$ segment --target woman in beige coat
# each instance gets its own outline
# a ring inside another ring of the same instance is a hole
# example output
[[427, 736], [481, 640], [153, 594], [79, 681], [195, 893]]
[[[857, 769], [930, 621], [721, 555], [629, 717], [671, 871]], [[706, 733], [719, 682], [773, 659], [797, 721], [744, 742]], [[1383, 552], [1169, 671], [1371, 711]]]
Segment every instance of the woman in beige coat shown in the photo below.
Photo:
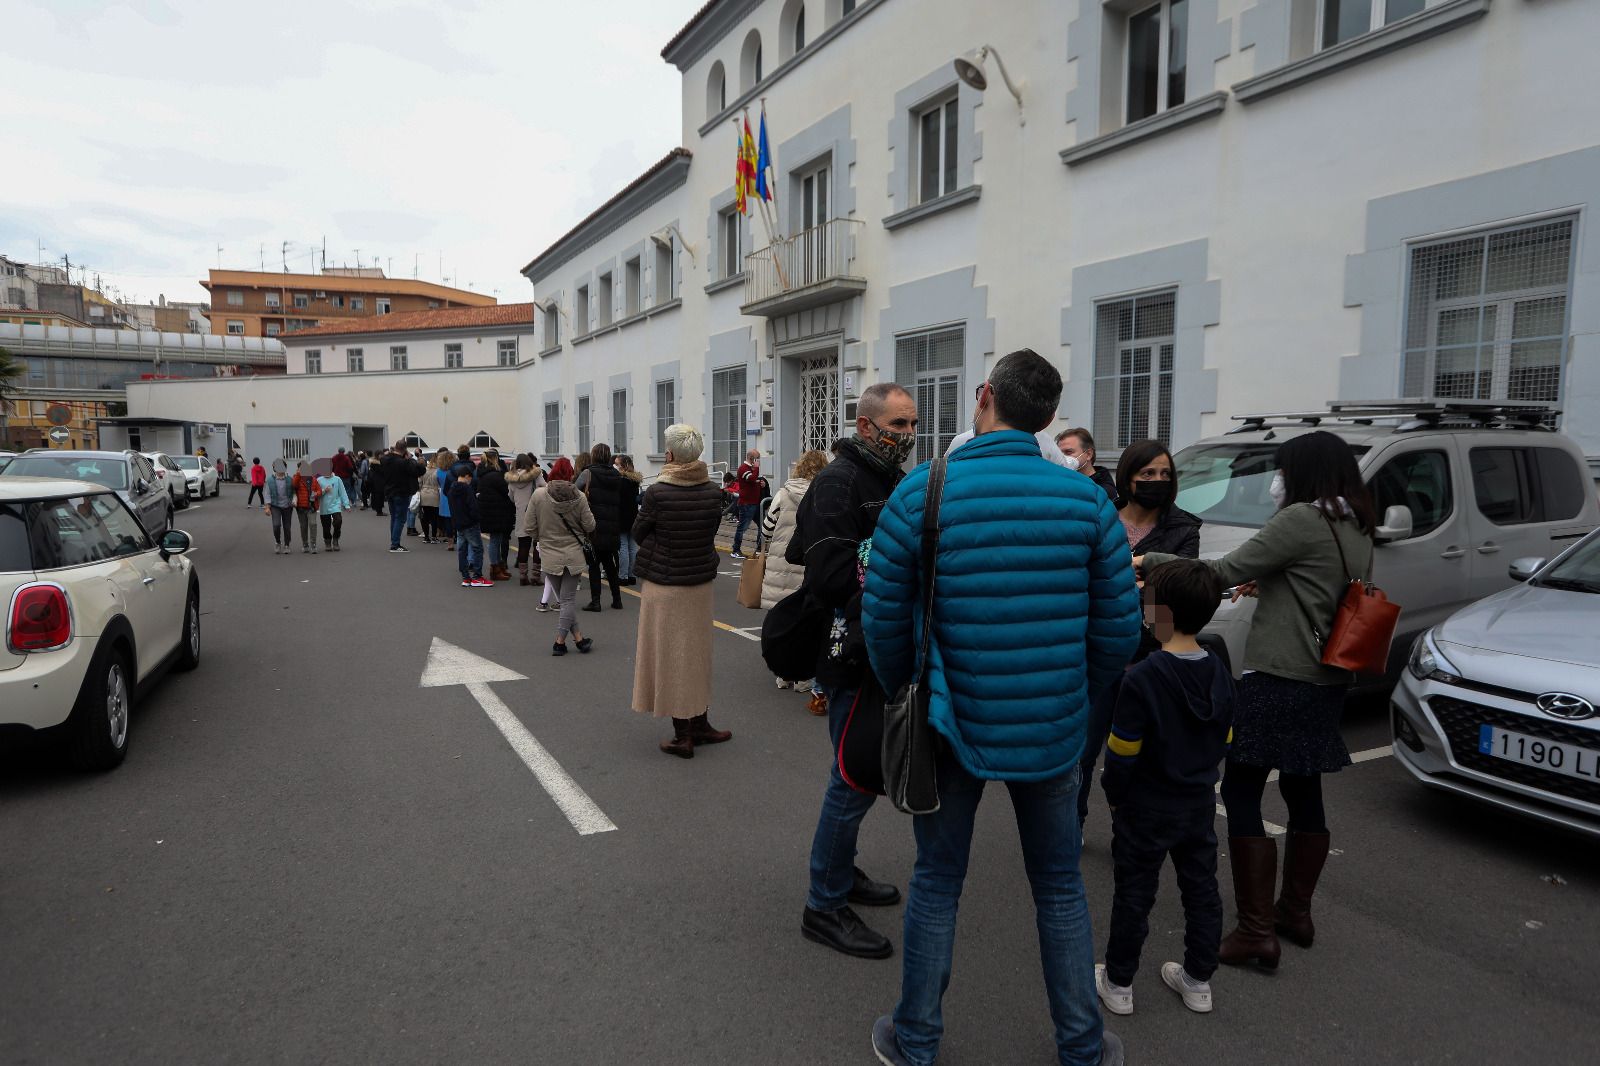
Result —
[[[543, 472], [539, 467], [534, 456], [526, 452], [516, 455], [513, 469], [506, 473], [505, 478], [518, 516], [525, 516], [533, 493], [545, 483]], [[529, 566], [532, 554], [532, 538], [524, 534], [519, 536], [517, 547], [517, 567], [520, 586], [541, 584], [537, 567], [530, 578]]]
[[578, 629], [576, 601], [578, 578], [587, 565], [580, 535], [593, 533], [595, 521], [586, 497], [568, 480], [554, 480], [533, 493], [524, 516], [523, 533], [537, 543], [544, 575], [557, 592], [560, 606], [556, 640], [552, 649], [553, 656], [566, 655], [568, 635], [572, 637], [579, 652], [586, 653], [592, 649], [593, 639], [584, 637]]
[[419, 480], [419, 488], [418, 492], [422, 531], [424, 543], [431, 544], [436, 543], [436, 533], [442, 537], [442, 528], [439, 518], [441, 491], [435, 457], [429, 456], [423, 475]]
[[[786, 550], [795, 532], [796, 515], [801, 502], [813, 479], [828, 463], [828, 456], [821, 451], [812, 450], [803, 454], [794, 466], [793, 476], [775, 494], [762, 521], [762, 531], [768, 545], [762, 584], [761, 607], [770, 610], [778, 602], [799, 588], [804, 578], [804, 566], [791, 564], [785, 558]], [[817, 692], [812, 699], [808, 710], [819, 716], [826, 715], [826, 700]], [[795, 690], [804, 693], [813, 692], [811, 680], [792, 683]], [[779, 689], [791, 688], [791, 683], [776, 677], [775, 682]]]

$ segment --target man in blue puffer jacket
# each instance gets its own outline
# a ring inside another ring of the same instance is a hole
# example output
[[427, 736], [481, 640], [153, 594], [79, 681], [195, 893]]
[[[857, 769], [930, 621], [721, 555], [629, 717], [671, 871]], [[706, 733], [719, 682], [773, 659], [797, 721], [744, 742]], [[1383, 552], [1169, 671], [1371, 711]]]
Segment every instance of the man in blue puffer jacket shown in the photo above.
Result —
[[[1094, 985], [1094, 945], [1079, 867], [1081, 839], [1075, 804], [1090, 701], [1119, 675], [1138, 644], [1141, 614], [1125, 533], [1109, 500], [1094, 483], [1044, 459], [1033, 435], [1053, 420], [1063, 384], [1051, 363], [1029, 349], [1001, 358], [978, 394], [977, 437], [950, 455], [939, 518], [933, 632], [928, 671], [931, 722], [943, 740], [938, 766], [939, 810], [916, 818], [917, 860], [906, 912], [901, 1001], [874, 1026], [873, 1043], [885, 1063], [933, 1064], [942, 1034], [941, 998], [950, 976], [956, 916], [978, 803], [986, 780], [1005, 781], [1011, 794], [1037, 914], [1045, 979], [1061, 1064], [1122, 1063], [1121, 1043], [1102, 1026]], [[912, 470], [892, 494], [876, 526], [862, 603], [863, 627], [871, 663], [886, 691], [893, 692], [913, 678], [921, 623], [921, 530], [929, 467]]]

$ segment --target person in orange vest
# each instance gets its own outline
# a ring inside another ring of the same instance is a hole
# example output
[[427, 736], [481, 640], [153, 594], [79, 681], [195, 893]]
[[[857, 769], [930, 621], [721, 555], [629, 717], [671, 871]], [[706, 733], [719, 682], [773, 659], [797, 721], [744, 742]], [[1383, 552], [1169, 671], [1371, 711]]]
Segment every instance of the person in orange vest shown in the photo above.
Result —
[[318, 513], [322, 491], [308, 461], [302, 459], [292, 480], [292, 486], [303, 553], [317, 554]]

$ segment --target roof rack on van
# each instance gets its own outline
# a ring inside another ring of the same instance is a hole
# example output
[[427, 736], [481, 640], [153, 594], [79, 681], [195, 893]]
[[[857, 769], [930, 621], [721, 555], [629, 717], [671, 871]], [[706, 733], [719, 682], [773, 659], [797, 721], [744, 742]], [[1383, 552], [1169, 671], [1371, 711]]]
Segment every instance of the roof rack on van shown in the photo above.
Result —
[[1240, 425], [1228, 432], [1239, 433], [1259, 431], [1270, 424], [1318, 427], [1324, 420], [1369, 425], [1378, 420], [1398, 420], [1397, 433], [1446, 426], [1453, 428], [1485, 428], [1549, 429], [1560, 410], [1544, 403], [1501, 401], [1398, 399], [1377, 401], [1330, 401], [1325, 412], [1281, 412], [1232, 416]]

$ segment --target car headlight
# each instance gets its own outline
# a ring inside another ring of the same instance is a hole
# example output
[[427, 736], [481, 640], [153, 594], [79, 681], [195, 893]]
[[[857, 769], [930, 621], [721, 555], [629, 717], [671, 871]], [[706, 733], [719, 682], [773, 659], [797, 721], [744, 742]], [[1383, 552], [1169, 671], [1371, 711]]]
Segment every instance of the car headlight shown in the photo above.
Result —
[[1459, 682], [1461, 678], [1456, 669], [1439, 649], [1433, 638], [1434, 631], [1430, 629], [1422, 634], [1416, 641], [1407, 665], [1408, 671], [1419, 680], [1430, 680], [1451, 684]]

